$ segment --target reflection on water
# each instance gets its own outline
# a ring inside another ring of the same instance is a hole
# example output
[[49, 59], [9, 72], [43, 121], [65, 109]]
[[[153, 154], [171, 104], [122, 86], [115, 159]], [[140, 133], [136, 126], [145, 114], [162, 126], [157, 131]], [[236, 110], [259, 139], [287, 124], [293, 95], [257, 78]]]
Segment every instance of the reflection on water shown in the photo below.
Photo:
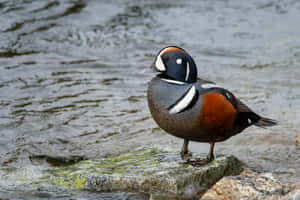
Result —
[[[167, 45], [178, 45], [183, 47], [194, 57], [197, 64], [200, 77], [212, 80], [224, 85], [252, 107], [255, 111], [279, 120], [282, 124], [271, 129], [265, 130], [250, 128], [243, 134], [217, 145], [217, 153], [232, 153], [257, 170], [269, 170], [274, 172], [285, 182], [299, 180], [300, 151], [296, 146], [294, 133], [300, 131], [300, 73], [299, 69], [300, 57], [299, 18], [300, 3], [291, 0], [285, 1], [274, 0], [266, 2], [257, 1], [245, 2], [235, 0], [229, 1], [164, 1], [126, 1], [66, 0], [62, 1], [50, 0], [41, 1], [33, 0], [8, 0], [0, 2], [0, 152], [0, 162], [2, 167], [17, 167], [36, 164], [29, 157], [42, 155], [47, 157], [60, 156], [70, 158], [74, 157], [94, 158], [117, 153], [136, 147], [156, 144], [180, 147], [181, 141], [166, 134], [156, 126], [150, 116], [146, 102], [146, 93], [147, 83], [154, 75], [148, 69], [159, 49]], [[208, 150], [207, 145], [194, 143], [191, 150], [201, 152]]]

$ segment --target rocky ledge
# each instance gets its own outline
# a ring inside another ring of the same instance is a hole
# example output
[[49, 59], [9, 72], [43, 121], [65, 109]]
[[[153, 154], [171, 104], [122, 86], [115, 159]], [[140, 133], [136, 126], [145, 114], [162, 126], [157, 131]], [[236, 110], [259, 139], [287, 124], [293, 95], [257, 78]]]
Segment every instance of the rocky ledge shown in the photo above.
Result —
[[[137, 149], [122, 155], [109, 157], [96, 160], [83, 160], [71, 165], [60, 167], [53, 167], [46, 169], [37, 168], [29, 169], [25, 168], [0, 172], [4, 184], [12, 183], [15, 187], [22, 188], [21, 186], [28, 187], [30, 184], [34, 188], [45, 187], [49, 186], [67, 189], [74, 189], [96, 191], [104, 192], [121, 191], [144, 193], [150, 194], [152, 199], [199, 199], [202, 194], [224, 176], [241, 174], [242, 168], [242, 163], [233, 156], [219, 156], [212, 162], [203, 166], [193, 165], [181, 160], [180, 155], [178, 151], [163, 149], [152, 148], [150, 149]], [[193, 159], [203, 159], [207, 155], [194, 155]]]
[[[82, 161], [70, 167], [65, 167], [52, 171], [51, 182], [57, 185], [103, 192], [119, 191], [138, 192], [144, 192], [152, 195], [152, 199], [170, 198], [191, 199], [199, 198], [200, 195], [224, 176], [229, 175], [238, 175], [242, 170], [242, 163], [233, 156], [220, 156], [214, 161], [203, 166], [192, 165], [181, 160], [180, 155], [178, 151], [157, 149], [139, 149], [120, 156], [106, 158], [98, 160], [90, 160]], [[202, 159], [199, 154], [192, 159]]]

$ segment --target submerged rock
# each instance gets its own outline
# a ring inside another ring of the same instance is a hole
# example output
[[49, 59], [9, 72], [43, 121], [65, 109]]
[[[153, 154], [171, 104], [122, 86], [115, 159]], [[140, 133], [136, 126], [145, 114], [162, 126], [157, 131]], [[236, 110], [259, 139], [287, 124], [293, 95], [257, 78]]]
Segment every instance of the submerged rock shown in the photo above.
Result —
[[51, 182], [56, 185], [79, 189], [85, 189], [95, 191], [107, 192], [114, 191], [126, 191], [143, 192], [151, 194], [153, 199], [161, 197], [168, 197], [190, 199], [194, 199], [214, 184], [225, 175], [238, 175], [242, 170], [242, 163], [233, 156], [219, 156], [215, 161], [203, 166], [193, 166], [182, 161], [180, 157], [179, 152], [170, 150], [148, 149], [139, 149], [120, 156], [106, 158], [98, 160], [90, 160], [82, 161], [71, 166], [59, 168], [50, 172], [51, 176]]

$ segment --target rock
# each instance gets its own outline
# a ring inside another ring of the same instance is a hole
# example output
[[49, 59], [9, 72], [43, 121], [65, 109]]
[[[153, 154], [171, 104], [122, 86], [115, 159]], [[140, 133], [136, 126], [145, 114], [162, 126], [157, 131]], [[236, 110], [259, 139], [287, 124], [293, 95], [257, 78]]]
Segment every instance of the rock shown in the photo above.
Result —
[[234, 176], [224, 177], [211, 188], [202, 196], [201, 200], [216, 200], [214, 199], [223, 200], [252, 200], [256, 199], [265, 200], [278, 200], [283, 197], [284, 189], [282, 185], [269, 174], [263, 175], [248, 171], [244, 171], [240, 176]]
[[[85, 190], [105, 192], [119, 192], [119, 191], [150, 194], [152, 200], [163, 199], [199, 199], [200, 195], [213, 185], [225, 175], [236, 175], [241, 173], [242, 169], [242, 163], [233, 156], [219, 156], [212, 162], [203, 166], [191, 165], [181, 160], [179, 151], [169, 150], [163, 149], [152, 148], [148, 149], [137, 149], [125, 154], [117, 156], [113, 156], [96, 160], [78, 160], [62, 165], [52, 165], [47, 167], [34, 165], [20, 168], [0, 170], [0, 188], [5, 188], [9, 190], [16, 188], [32, 193], [39, 187], [43, 192], [48, 190], [55, 191], [60, 189], [69, 190]], [[197, 161], [201, 156], [197, 155], [192, 158]], [[34, 157], [35, 161], [40, 159], [44, 160], [44, 157]], [[56, 161], [58, 159], [50, 157]], [[202, 155], [202, 158], [207, 155]]]
[[32, 155], [28, 158], [30, 159], [32, 163], [41, 164], [42, 164], [42, 161], [45, 161], [52, 166], [56, 167], [63, 166], [72, 165], [83, 160], [86, 160], [87, 158], [85, 156], [77, 155], [61, 156], [53, 155]]
[[64, 167], [51, 171], [51, 182], [56, 185], [66, 186], [66, 187], [96, 191], [107, 192], [116, 191], [143, 192], [152, 194], [152, 199], [157, 199], [162, 196], [170, 198], [175, 198], [194, 199], [206, 190], [225, 175], [234, 175], [239, 174], [242, 170], [242, 163], [233, 156], [224, 156], [218, 157], [215, 161], [203, 166], [193, 166], [185, 163], [181, 160], [179, 152], [170, 150], [150, 149], [140, 149], [120, 156], [105, 158], [94, 161], [90, 160], [82, 161], [70, 167]]
[[287, 194], [283, 196], [281, 200], [300, 200], [300, 182], [296, 183], [290, 183], [288, 184], [288, 188], [289, 190]]
[[300, 190], [298, 189], [299, 190], [295, 190], [290, 192], [281, 199], [283, 200], [300, 200]]
[[[15, 197], [15, 191], [21, 191], [20, 197], [25, 195], [31, 199], [34, 197], [53, 198], [58, 194], [65, 194], [69, 191], [78, 193], [77, 190], [84, 190], [107, 192], [127, 194], [134, 195], [133, 199], [149, 199], [149, 194], [151, 200], [174, 199], [199, 199], [202, 194], [201, 200], [252, 200], [256, 199], [269, 200], [300, 200], [300, 183], [293, 183], [282, 185], [269, 173], [260, 174], [245, 170], [241, 173], [243, 164], [233, 156], [218, 156], [215, 161], [203, 166], [197, 166], [189, 164], [181, 160], [180, 155], [178, 151], [153, 148], [148, 149], [137, 149], [125, 154], [118, 156], [112, 156], [95, 160], [81, 160], [85, 158], [80, 156], [62, 157], [36, 156], [31, 158], [38, 163], [41, 159], [49, 162], [50, 158], [55, 161], [68, 160], [60, 165], [55, 164], [47, 167], [44, 165], [34, 165], [24, 166], [20, 168], [0, 168], [0, 196], [6, 195], [10, 199], [12, 193]], [[201, 155], [195, 155], [194, 160], [201, 158]]]
[[280, 200], [300, 200], [300, 189], [295, 189], [297, 190], [294, 190], [283, 196]]

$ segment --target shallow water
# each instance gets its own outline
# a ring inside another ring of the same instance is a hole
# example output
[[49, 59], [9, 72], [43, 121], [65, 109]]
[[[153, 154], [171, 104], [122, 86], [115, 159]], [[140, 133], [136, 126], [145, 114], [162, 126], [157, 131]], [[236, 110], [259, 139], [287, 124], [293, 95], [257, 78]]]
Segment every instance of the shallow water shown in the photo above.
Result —
[[[216, 145], [216, 154], [231, 153], [254, 169], [260, 171], [271, 171], [284, 182], [294, 182], [300, 180], [300, 147], [296, 146], [295, 134], [300, 135], [300, 26], [300, 2], [292, 0], [283, 1], [275, 0], [264, 2], [257, 0], [249, 2], [236, 0], [208, 1], [143, 1], [139, 0], [127, 1], [66, 0], [62, 1], [48, 0], [9, 0], [0, 2], [0, 163], [2, 168], [32, 165], [49, 165], [44, 158], [57, 156], [83, 159], [96, 158], [129, 150], [136, 147], [153, 145], [181, 147], [181, 140], [168, 135], [158, 128], [150, 116], [147, 106], [146, 97], [147, 83], [155, 74], [148, 69], [157, 53], [162, 47], [169, 45], [177, 45], [186, 49], [194, 58], [198, 67], [198, 76], [222, 84], [233, 92], [257, 112], [280, 121], [280, 125], [270, 129], [249, 128], [242, 134]], [[192, 143], [191, 150], [195, 152], [208, 152], [208, 144]]]

